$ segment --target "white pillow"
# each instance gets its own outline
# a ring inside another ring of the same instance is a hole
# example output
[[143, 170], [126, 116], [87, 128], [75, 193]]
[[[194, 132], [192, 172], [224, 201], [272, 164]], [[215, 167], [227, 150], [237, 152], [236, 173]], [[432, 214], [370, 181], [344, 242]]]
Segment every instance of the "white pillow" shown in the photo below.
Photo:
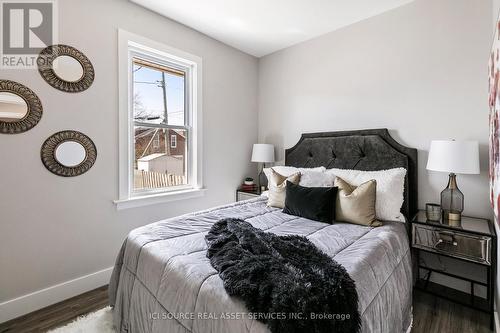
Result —
[[[293, 174], [299, 172], [302, 174], [309, 171], [323, 172], [327, 169], [326, 168], [322, 166], [321, 167], [309, 168], [299, 168], [287, 166], [276, 166], [272, 167], [276, 172], [283, 176], [288, 177]], [[270, 168], [264, 168], [263, 170], [268, 180], [268, 182], [271, 178], [271, 173]]]
[[309, 187], [334, 187], [335, 176], [331, 174], [328, 174], [322, 171], [306, 171], [301, 174], [301, 178], [299, 184], [300, 186]]
[[339, 169], [334, 168], [326, 170], [326, 174], [338, 176], [354, 186], [358, 186], [367, 181], [375, 179], [377, 184], [376, 189], [376, 214], [378, 219], [388, 221], [405, 221], [404, 215], [400, 211], [404, 201], [404, 186], [406, 171], [404, 168], [396, 168], [387, 170], [375, 171], [366, 171]]

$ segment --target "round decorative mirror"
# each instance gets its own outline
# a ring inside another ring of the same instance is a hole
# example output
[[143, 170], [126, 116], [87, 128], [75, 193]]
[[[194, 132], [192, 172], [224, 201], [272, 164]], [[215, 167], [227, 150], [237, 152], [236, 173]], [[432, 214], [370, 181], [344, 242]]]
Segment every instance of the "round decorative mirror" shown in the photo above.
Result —
[[86, 154], [85, 149], [83, 145], [75, 141], [65, 141], [58, 146], [55, 150], [55, 159], [62, 165], [69, 167], [74, 167], [81, 164], [85, 160]]
[[67, 177], [71, 177], [80, 175], [86, 172], [92, 167], [95, 162], [97, 155], [96, 147], [89, 137], [80, 132], [68, 130], [56, 133], [47, 139], [42, 146], [41, 151], [41, 158], [43, 163], [49, 171], [57, 175]]
[[89, 88], [93, 83], [95, 75], [94, 69], [89, 59], [81, 52], [75, 48], [67, 45], [58, 44], [50, 46], [42, 50], [37, 59], [37, 63], [39, 72], [46, 82], [55, 88], [67, 92], [80, 92]]
[[79, 61], [69, 56], [63, 55], [59, 56], [53, 60], [53, 69], [57, 77], [64, 81], [71, 82], [76, 82], [83, 78], [84, 70], [82, 66]]
[[0, 133], [11, 134], [21, 133], [30, 129], [38, 123], [42, 115], [42, 105], [40, 100], [34, 92], [25, 86], [16, 82], [7, 80], [0, 80]]
[[0, 120], [7, 122], [14, 122], [18, 121], [26, 116], [28, 112], [28, 106], [26, 102], [23, 98], [18, 95], [8, 92], [0, 92]]

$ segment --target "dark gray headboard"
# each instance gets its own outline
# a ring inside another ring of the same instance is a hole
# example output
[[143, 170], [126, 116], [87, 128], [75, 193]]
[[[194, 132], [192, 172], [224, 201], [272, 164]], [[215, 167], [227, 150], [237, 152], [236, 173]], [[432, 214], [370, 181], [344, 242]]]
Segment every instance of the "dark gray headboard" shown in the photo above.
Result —
[[404, 203], [401, 211], [410, 220], [417, 211], [418, 190], [417, 181], [417, 150], [403, 146], [394, 140], [387, 129], [367, 129], [365, 130], [357, 130], [334, 132], [310, 133], [302, 135], [299, 141], [294, 147], [285, 150], [285, 165], [299, 167], [311, 167], [324, 166], [328, 168], [336, 168], [362, 170], [366, 171], [387, 169], [399, 167], [403, 167], [407, 169], [404, 194]]

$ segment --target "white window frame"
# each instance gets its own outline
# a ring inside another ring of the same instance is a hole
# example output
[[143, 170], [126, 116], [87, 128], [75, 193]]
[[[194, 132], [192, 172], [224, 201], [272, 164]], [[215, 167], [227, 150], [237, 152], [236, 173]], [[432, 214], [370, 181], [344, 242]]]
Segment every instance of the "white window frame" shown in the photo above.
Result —
[[[202, 196], [205, 190], [202, 181], [202, 89], [201, 85], [202, 79], [202, 59], [199, 57], [132, 33], [119, 29], [118, 34], [119, 100], [119, 199], [114, 201], [118, 209], [131, 208], [146, 205]], [[170, 67], [181, 68], [186, 71], [185, 113], [186, 123], [190, 130], [186, 138], [188, 147], [187, 160], [187, 185], [148, 191], [134, 192], [133, 187], [134, 128], [133, 113], [133, 89], [132, 60], [135, 57], [159, 63]]]
[[172, 134], [171, 136], [170, 143], [170, 148], [175, 149], [177, 148], [177, 136], [176, 134]]

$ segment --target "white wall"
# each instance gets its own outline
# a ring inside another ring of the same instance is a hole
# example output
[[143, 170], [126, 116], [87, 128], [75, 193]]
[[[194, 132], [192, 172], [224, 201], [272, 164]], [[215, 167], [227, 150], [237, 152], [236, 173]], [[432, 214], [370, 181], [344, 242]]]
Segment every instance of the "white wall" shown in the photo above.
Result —
[[419, 206], [424, 207], [426, 202], [439, 202], [440, 191], [447, 185], [447, 175], [443, 173], [427, 172], [425, 168], [430, 141], [434, 139], [448, 139], [479, 140], [481, 147], [481, 175], [459, 176], [458, 183], [465, 196], [465, 214], [492, 217], [488, 195], [488, 139], [487, 64], [491, 42], [491, 1], [449, 0], [417, 0], [412, 3], [342, 29], [261, 58], [259, 64], [259, 138], [263, 141], [276, 144], [283, 160], [283, 149], [295, 145], [301, 133], [308, 132], [387, 127], [399, 142], [419, 150]]
[[[89, 274], [112, 266], [122, 241], [131, 229], [158, 220], [233, 201], [236, 187], [246, 175], [255, 175], [255, 166], [249, 162], [252, 144], [257, 140], [257, 59], [236, 50], [197, 32], [124, 0], [58, 0], [60, 14], [59, 41], [74, 46], [84, 52], [93, 63], [96, 71], [96, 80], [90, 90], [77, 94], [63, 93], [49, 86], [35, 70], [0, 70], [0, 78], [15, 80], [28, 86], [38, 94], [44, 106], [43, 118], [37, 126], [24, 134], [12, 135], [1, 135], [0, 144], [0, 251], [0, 303], [43, 288]], [[118, 198], [118, 108], [117, 31], [118, 27], [196, 55], [203, 58], [203, 113], [204, 185], [208, 190], [203, 198], [182, 201], [117, 212], [112, 201]], [[62, 129], [75, 129], [87, 134], [95, 142], [98, 152], [97, 162], [87, 174], [73, 178], [58, 177], [46, 170], [39, 157], [41, 144], [48, 136]]]

